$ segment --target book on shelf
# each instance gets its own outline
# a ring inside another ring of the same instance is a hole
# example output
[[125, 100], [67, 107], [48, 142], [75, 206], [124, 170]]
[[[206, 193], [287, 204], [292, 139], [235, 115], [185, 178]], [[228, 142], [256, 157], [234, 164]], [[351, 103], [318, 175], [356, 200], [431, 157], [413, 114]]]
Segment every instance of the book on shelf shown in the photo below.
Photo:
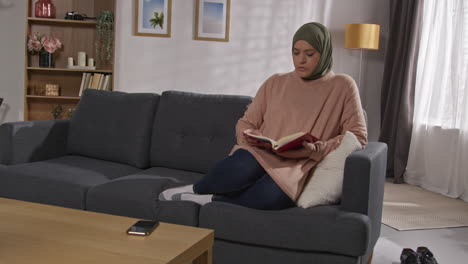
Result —
[[88, 89], [107, 90], [111, 91], [111, 78], [112, 74], [90, 73], [83, 73], [79, 91], [79, 96], [81, 97], [84, 91], [84, 90]]
[[98, 85], [96, 89], [101, 90], [103, 90], [103, 84], [105, 77], [105, 75], [101, 75], [99, 79]]
[[302, 147], [304, 142], [309, 142], [313, 143], [320, 140], [309, 133], [305, 132], [298, 132], [281, 138], [277, 140], [272, 139], [267, 137], [253, 134], [246, 130], [242, 133], [247, 136], [260, 142], [268, 143], [273, 151], [277, 152], [281, 152], [293, 149], [297, 149]]
[[109, 75], [105, 75], [105, 76], [102, 89], [104, 90], [108, 90], [109, 92], [110, 88], [110, 80], [111, 76], [108, 74]]
[[81, 97], [82, 93], [83, 92], [86, 78], [86, 73], [83, 73], [82, 76], [82, 78], [79, 91], [78, 96]]
[[94, 89], [98, 89], [100, 80], [102, 76], [103, 75], [99, 73], [95, 73], [92, 78], [92, 81], [89, 87], [89, 88]]

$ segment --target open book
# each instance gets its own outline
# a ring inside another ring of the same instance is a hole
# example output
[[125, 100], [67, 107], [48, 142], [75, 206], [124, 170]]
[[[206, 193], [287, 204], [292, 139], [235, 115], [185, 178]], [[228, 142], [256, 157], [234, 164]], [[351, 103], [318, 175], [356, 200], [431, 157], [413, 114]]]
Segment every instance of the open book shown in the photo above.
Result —
[[274, 140], [270, 138], [253, 134], [246, 131], [242, 132], [248, 136], [261, 142], [265, 142], [271, 145], [271, 149], [276, 152], [282, 152], [287, 150], [299, 148], [303, 146], [303, 142], [305, 141], [313, 143], [319, 140], [309, 133], [304, 132], [300, 132], [289, 135], [277, 140]]

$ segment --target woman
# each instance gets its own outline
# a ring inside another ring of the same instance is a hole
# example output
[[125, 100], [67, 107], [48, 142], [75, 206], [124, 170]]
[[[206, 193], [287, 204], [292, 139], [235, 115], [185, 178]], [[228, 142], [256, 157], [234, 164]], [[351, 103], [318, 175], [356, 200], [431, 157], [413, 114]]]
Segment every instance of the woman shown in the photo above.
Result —
[[[292, 53], [295, 71], [284, 74], [275, 74], [266, 81], [259, 90], [244, 115], [238, 122], [236, 126], [237, 143], [234, 147], [229, 157], [217, 163], [202, 180], [195, 184], [167, 190], [160, 195], [161, 199], [189, 200], [202, 204], [213, 201], [227, 202], [257, 209], [278, 210], [294, 206], [303, 188], [310, 170], [330, 152], [339, 146], [346, 131], [354, 133], [363, 146], [367, 143], [367, 133], [357, 87], [353, 79], [346, 75], [335, 74], [331, 71], [332, 63], [332, 47], [330, 34], [326, 27], [318, 23], [308, 23], [299, 28], [293, 39]], [[321, 140], [314, 143], [304, 142], [303, 148], [277, 153], [269, 150], [264, 144], [245, 136], [244, 131], [276, 139], [298, 132], [308, 132]]]

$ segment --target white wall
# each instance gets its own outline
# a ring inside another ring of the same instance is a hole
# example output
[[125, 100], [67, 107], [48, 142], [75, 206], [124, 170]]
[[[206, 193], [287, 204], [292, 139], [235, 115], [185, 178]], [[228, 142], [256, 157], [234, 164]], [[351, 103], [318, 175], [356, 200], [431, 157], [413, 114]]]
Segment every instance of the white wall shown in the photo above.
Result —
[[[24, 65], [25, 61], [24, 56], [25, 52], [24, 45], [26, 25], [25, 19], [26, 15], [26, 1], [10, 1], [13, 5], [10, 7], [4, 7], [0, 5], [0, 82], [0, 97], [4, 98], [3, 104], [0, 107], [0, 124], [4, 122], [23, 120], [24, 82]], [[8, 3], [7, 1], [1, 0], [0, 4]]]
[[[356, 50], [347, 50], [343, 48], [345, 23], [376, 23], [382, 25], [381, 36], [381, 49], [377, 51], [364, 51], [362, 78], [360, 89], [364, 107], [368, 111], [370, 140], [378, 139], [380, 119], [380, 90], [383, 71], [383, 63], [388, 32], [389, 0], [231, 0], [231, 28], [230, 41], [226, 43], [193, 40], [194, 11], [195, 0], [173, 0], [172, 29], [172, 38], [164, 38], [133, 36], [134, 1], [124, 0], [117, 0], [115, 90], [131, 92], [161, 92], [169, 89], [196, 92], [253, 95], [266, 78], [277, 72], [287, 72], [293, 69], [290, 51], [292, 37], [298, 27], [307, 22], [318, 21], [328, 26], [332, 33], [334, 46], [334, 72], [349, 74], [357, 80], [359, 76], [359, 63], [360, 53]], [[4, 105], [0, 109], [0, 122], [15, 121], [22, 119], [23, 102], [24, 64], [24, 42], [26, 1], [11, 1], [15, 4], [9, 8], [0, 8], [0, 33], [2, 33], [0, 55], [0, 97], [5, 97]]]
[[[231, 0], [230, 42], [224, 42], [193, 41], [193, 33], [195, 0], [173, 0], [172, 33], [171, 38], [133, 36], [133, 27], [134, 1], [117, 0], [117, 26], [116, 41], [115, 90], [131, 92], [153, 92], [160, 93], [166, 90], [176, 90], [207, 93], [254, 95], [265, 79], [277, 72], [287, 72], [293, 70], [291, 55], [291, 45], [292, 37], [299, 26], [307, 22], [316, 21], [325, 24], [332, 32], [334, 47], [334, 71], [338, 73], [346, 73], [358, 80], [360, 51], [348, 50], [343, 49], [345, 23], [376, 23], [382, 25], [381, 45], [385, 43], [388, 27], [389, 0], [253, 0]], [[379, 51], [364, 51], [361, 90], [363, 104], [369, 115], [369, 138], [375, 141], [378, 137], [380, 122], [380, 89], [383, 72], [383, 64], [385, 47], [382, 45]]]

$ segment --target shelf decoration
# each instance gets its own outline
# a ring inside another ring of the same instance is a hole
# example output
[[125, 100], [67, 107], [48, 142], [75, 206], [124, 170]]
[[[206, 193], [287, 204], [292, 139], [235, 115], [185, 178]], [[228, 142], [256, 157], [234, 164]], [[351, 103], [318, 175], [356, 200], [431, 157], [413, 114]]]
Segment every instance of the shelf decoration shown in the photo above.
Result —
[[67, 69], [82, 70], [94, 70], [96, 69], [94, 61], [94, 58], [88, 58], [88, 63], [86, 66], [86, 60], [87, 56], [86, 52], [80, 51], [78, 54], [77, 65], [74, 65], [74, 61], [73, 57], [69, 57], [68, 60], [67, 66], [66, 67]]
[[61, 104], [57, 104], [52, 110], [51, 113], [54, 119], [58, 119], [61, 115], [63, 111], [62, 105]]
[[45, 87], [45, 95], [48, 96], [59, 96], [60, 94], [59, 89], [59, 85], [57, 84], [46, 84]]
[[35, 4], [35, 17], [42, 18], [55, 18], [55, 5], [50, 1], [52, 0], [37, 0]]
[[39, 67], [45, 67], [52, 68], [54, 67], [53, 54], [55, 52], [63, 46], [61, 41], [57, 38], [35, 32], [37, 33], [30, 35], [27, 45], [27, 50], [33, 54], [39, 53]]
[[96, 47], [96, 52], [99, 58], [103, 61], [109, 61], [112, 59], [113, 51], [114, 26], [114, 15], [112, 11], [102, 11], [97, 19], [96, 28], [97, 32]]

